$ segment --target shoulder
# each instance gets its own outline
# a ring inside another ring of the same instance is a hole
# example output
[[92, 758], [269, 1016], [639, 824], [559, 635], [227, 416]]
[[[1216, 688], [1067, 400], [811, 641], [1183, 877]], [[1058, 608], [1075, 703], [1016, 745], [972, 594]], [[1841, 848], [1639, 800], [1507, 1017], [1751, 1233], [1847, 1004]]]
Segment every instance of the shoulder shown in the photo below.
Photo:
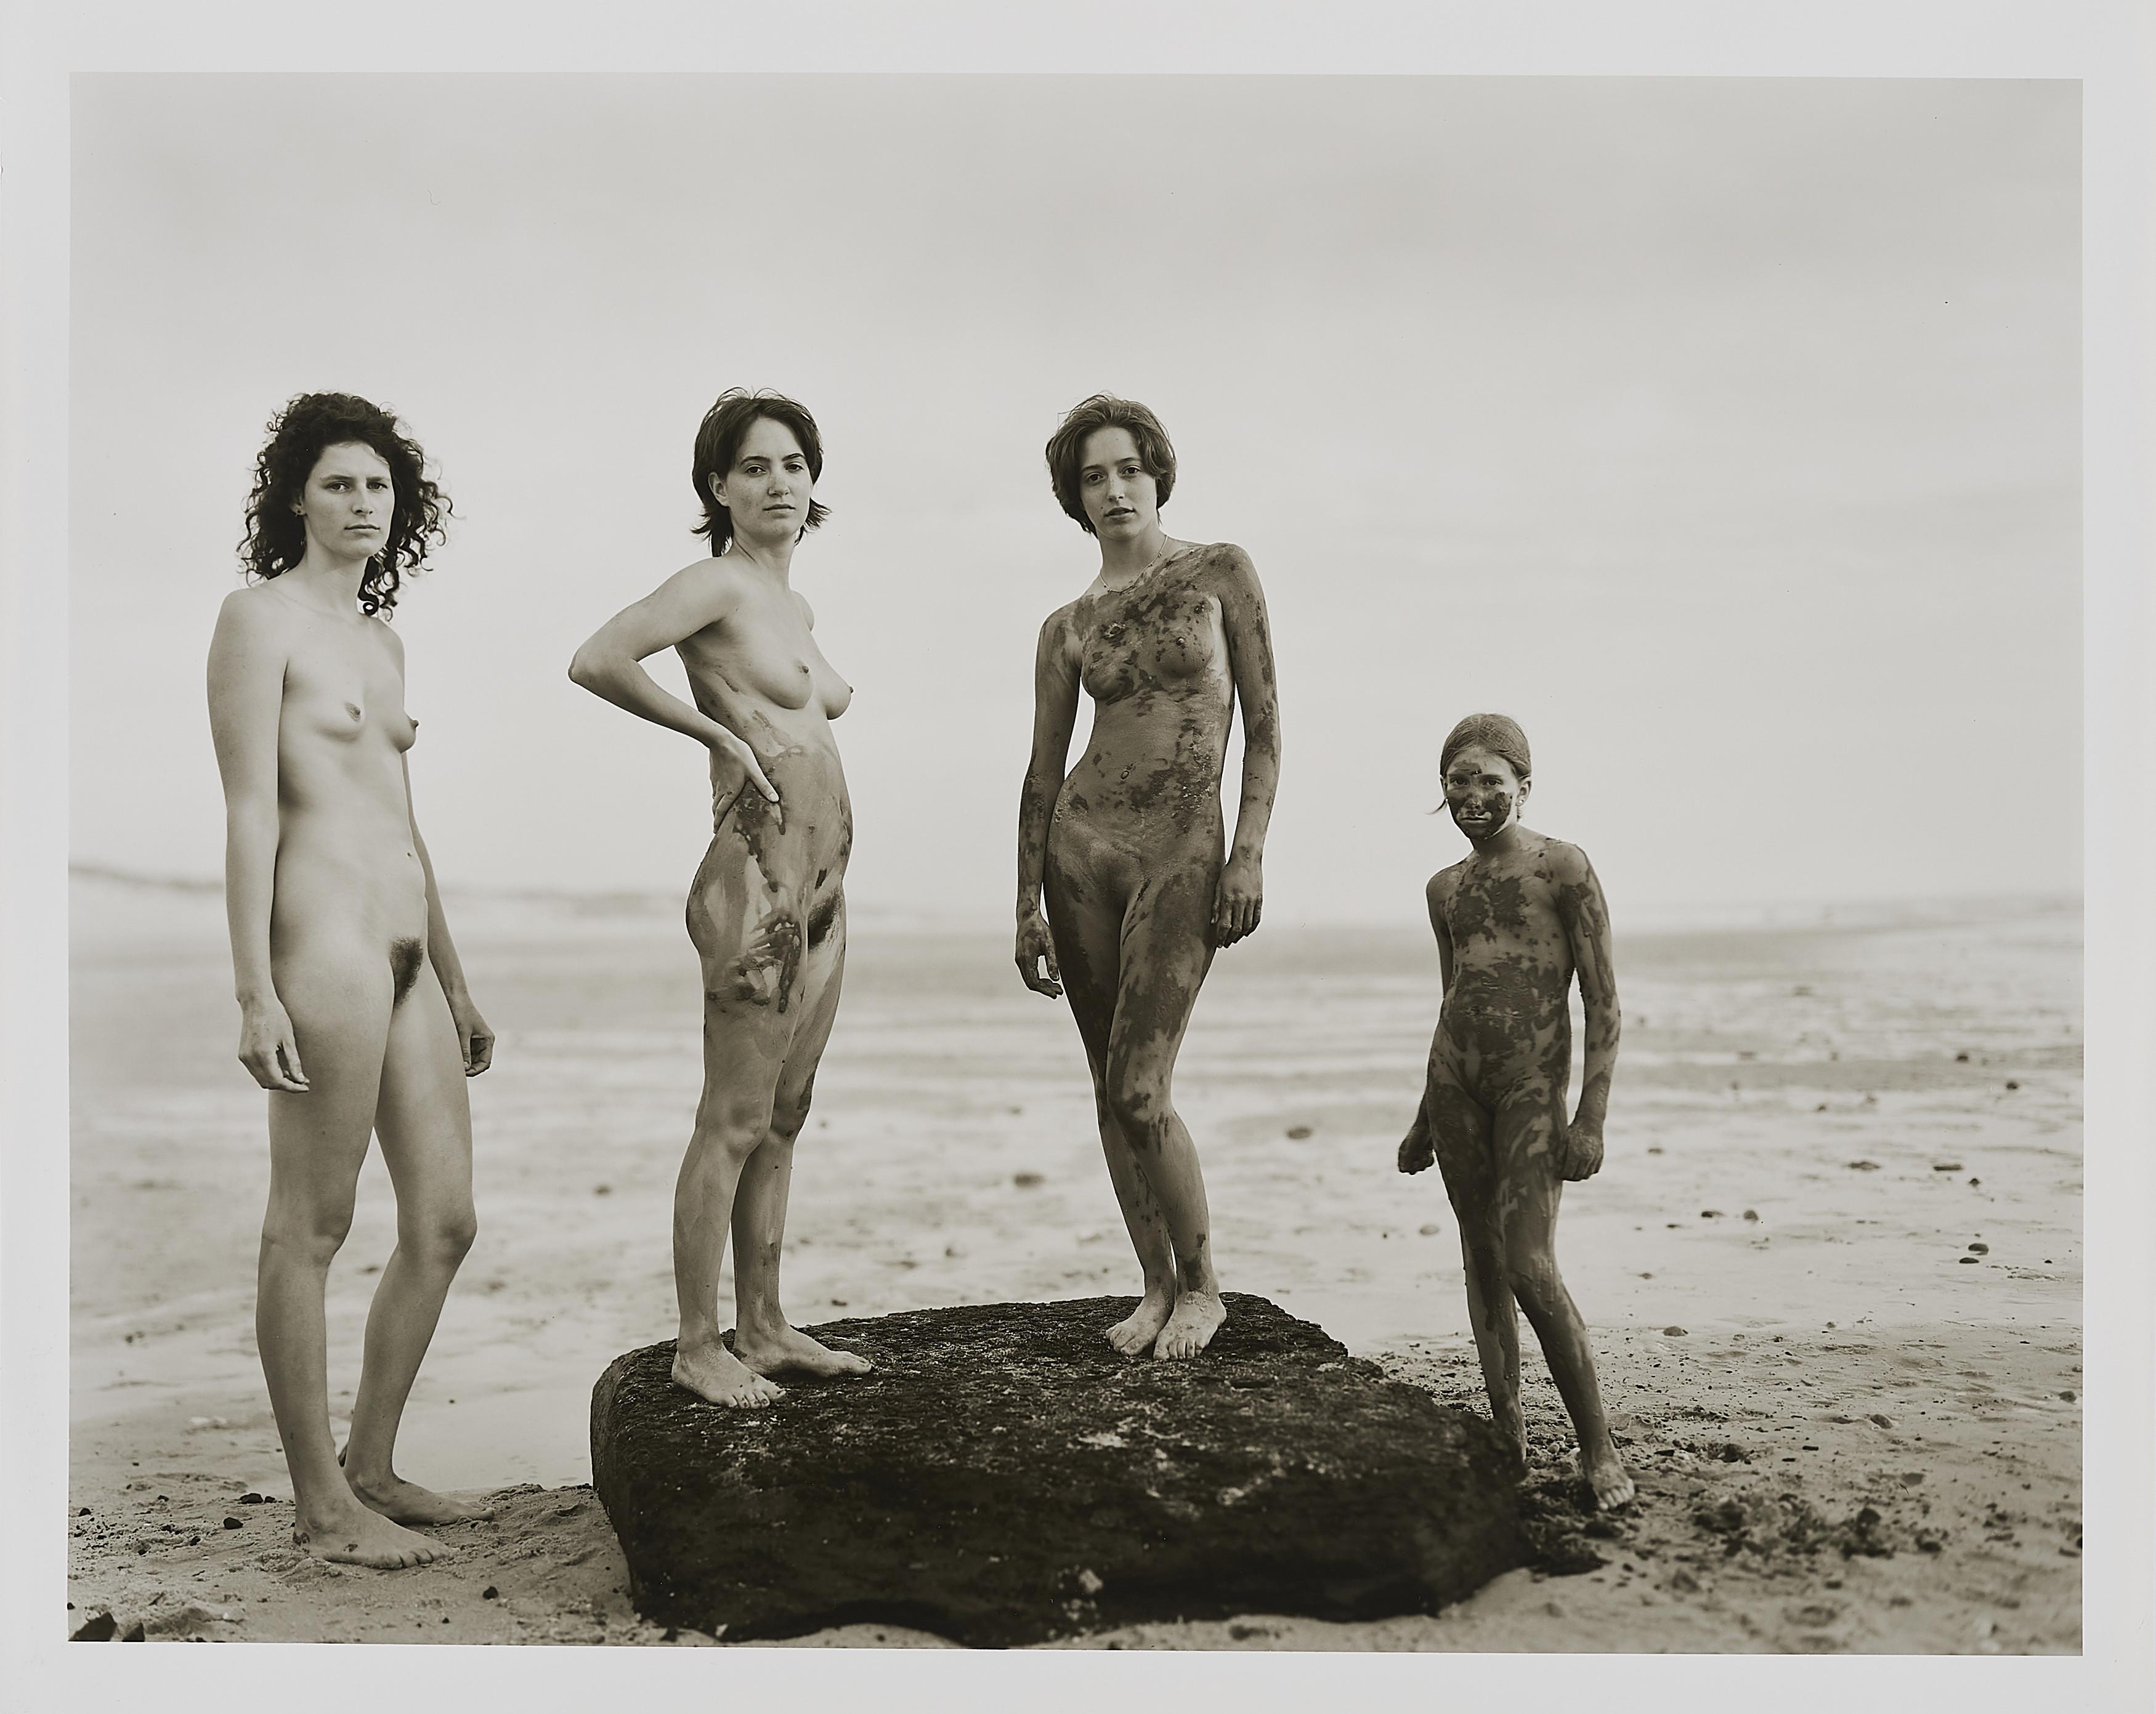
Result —
[[1075, 618], [1080, 602], [1073, 601], [1051, 613], [1043, 623], [1039, 636], [1040, 650], [1043, 654], [1068, 648], [1075, 635]]
[[369, 618], [367, 622], [369, 634], [387, 654], [393, 663], [401, 670], [405, 659], [405, 648], [402, 639], [390, 623], [379, 613]]
[[1260, 588], [1254, 562], [1243, 547], [1229, 541], [1193, 546], [1185, 551], [1189, 556], [1193, 575], [1210, 577], [1229, 585], [1255, 591]]
[[813, 631], [815, 621], [814, 610], [804, 597], [797, 590], [793, 590], [789, 588], [789, 593], [798, 610], [806, 626]]
[[238, 627], [261, 629], [276, 625], [289, 616], [290, 607], [270, 593], [267, 580], [251, 583], [228, 593], [220, 605], [218, 624], [220, 629]]
[[723, 557], [707, 556], [685, 564], [662, 582], [649, 598], [687, 608], [694, 613], [698, 627], [724, 618], [736, 608], [746, 588], [746, 578], [739, 566]]
[[1594, 872], [1586, 854], [1581, 847], [1553, 838], [1546, 838], [1543, 842], [1543, 858], [1553, 880], [1563, 885], [1580, 885], [1593, 879]]
[[288, 653], [295, 635], [298, 616], [289, 603], [270, 593], [265, 582], [250, 584], [228, 593], [221, 604], [213, 634], [213, 647], [228, 655], [236, 649], [251, 658]]
[[1465, 860], [1439, 871], [1431, 876], [1426, 885], [1425, 893], [1427, 900], [1434, 908], [1446, 902], [1455, 890], [1465, 873], [1466, 865]]

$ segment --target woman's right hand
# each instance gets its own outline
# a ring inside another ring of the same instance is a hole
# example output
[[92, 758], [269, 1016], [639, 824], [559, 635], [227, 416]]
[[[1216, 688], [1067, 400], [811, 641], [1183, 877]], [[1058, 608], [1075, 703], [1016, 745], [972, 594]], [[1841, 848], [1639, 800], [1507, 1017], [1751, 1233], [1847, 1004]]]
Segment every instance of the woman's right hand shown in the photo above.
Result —
[[[1063, 992], [1050, 931], [1037, 908], [1019, 920], [1017, 933], [1016, 961], [1023, 980], [1030, 990], [1052, 998], [1060, 998]], [[1045, 961], [1045, 975], [1040, 967]]]
[[710, 746], [712, 757], [713, 812], [715, 826], [724, 816], [745, 786], [752, 785], [766, 800], [776, 805], [779, 801], [778, 793], [765, 773], [752, 748], [737, 735], [722, 730], [718, 739]]
[[275, 998], [243, 1006], [242, 1032], [238, 1057], [260, 1086], [274, 1092], [307, 1092], [311, 1087], [302, 1070], [294, 1028], [282, 1003]]

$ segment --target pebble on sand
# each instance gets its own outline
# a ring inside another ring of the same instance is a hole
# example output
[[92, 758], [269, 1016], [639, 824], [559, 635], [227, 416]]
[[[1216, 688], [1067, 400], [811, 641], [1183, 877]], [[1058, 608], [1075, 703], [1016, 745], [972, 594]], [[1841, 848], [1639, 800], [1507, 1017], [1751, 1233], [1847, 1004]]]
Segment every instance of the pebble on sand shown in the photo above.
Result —
[[1956, 1162], [1933, 1164], [1933, 1170], [1938, 1173], [1955, 1173], [1964, 1170], [1963, 1163]]
[[1296, 1125], [1287, 1128], [1284, 1134], [1290, 1140], [1306, 1140], [1313, 1135], [1313, 1127], [1307, 1125]]
[[1724, 1217], [1722, 1210], [1708, 1209], [1701, 1210], [1699, 1217], [1704, 1219], [1717, 1219]]
[[1419, 1228], [1419, 1234], [1424, 1236], [1438, 1235], [1441, 1229], [1440, 1226], [1435, 1223], [1425, 1223]]
[[235, 1516], [227, 1516], [223, 1521], [223, 1527], [228, 1529], [239, 1529], [244, 1527], [243, 1521]]
[[1012, 1182], [1016, 1187], [1028, 1188], [1035, 1188], [1045, 1183], [1045, 1174], [1029, 1170], [1014, 1173]]
[[2005, 1081], [2005, 1088], [2009, 1090], [2016, 1090], [2021, 1086], [2018, 1080], [2010, 1079]]
[[1862, 1171], [1880, 1171], [1879, 1163], [1866, 1159], [1852, 1160], [1848, 1163], [1851, 1169]]
[[1748, 1223], [1757, 1223], [1760, 1218], [1756, 1210], [1748, 1209], [1743, 1211], [1742, 1216], [1743, 1219]]
[[1683, 1327], [1671, 1324], [1662, 1330], [1665, 1336], [1673, 1337], [1688, 1336], [1688, 1330]]
[[1978, 1255], [1984, 1255], [1989, 1253], [1988, 1244], [1979, 1241], [1969, 1244], [1967, 1247], [1971, 1253]]

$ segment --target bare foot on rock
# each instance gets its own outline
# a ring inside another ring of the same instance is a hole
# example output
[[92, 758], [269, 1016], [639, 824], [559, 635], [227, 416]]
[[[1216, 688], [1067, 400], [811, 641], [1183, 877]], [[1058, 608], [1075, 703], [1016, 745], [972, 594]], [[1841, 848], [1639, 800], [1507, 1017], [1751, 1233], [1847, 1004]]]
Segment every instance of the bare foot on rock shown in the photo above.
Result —
[[783, 1390], [749, 1368], [721, 1345], [684, 1351], [677, 1346], [670, 1374], [675, 1383], [711, 1404], [729, 1408], [762, 1409], [783, 1396]]
[[1227, 1317], [1224, 1305], [1218, 1293], [1183, 1292], [1154, 1343], [1153, 1354], [1157, 1360], [1174, 1360], [1194, 1356], [1206, 1348]]
[[752, 1336], [737, 1329], [733, 1352], [741, 1362], [761, 1377], [783, 1373], [824, 1379], [870, 1373], [874, 1366], [857, 1353], [829, 1348], [788, 1324], [782, 1323], [773, 1331]]
[[1597, 1509], [1605, 1511], [1615, 1511], [1631, 1504], [1636, 1496], [1635, 1485], [1612, 1448], [1592, 1461], [1582, 1455], [1579, 1469], [1591, 1491]]
[[1107, 1339], [1121, 1354], [1130, 1357], [1138, 1356], [1152, 1347], [1169, 1319], [1173, 1302], [1173, 1291], [1148, 1291], [1131, 1316], [1105, 1330]]
[[346, 1481], [355, 1496], [369, 1509], [399, 1524], [449, 1525], [491, 1518], [495, 1511], [489, 1502], [460, 1501], [391, 1475], [366, 1481], [346, 1470]]
[[384, 1569], [405, 1568], [454, 1557], [455, 1549], [406, 1528], [354, 1501], [347, 1510], [341, 1509], [324, 1519], [301, 1518], [292, 1531], [295, 1545], [310, 1555], [327, 1561]]

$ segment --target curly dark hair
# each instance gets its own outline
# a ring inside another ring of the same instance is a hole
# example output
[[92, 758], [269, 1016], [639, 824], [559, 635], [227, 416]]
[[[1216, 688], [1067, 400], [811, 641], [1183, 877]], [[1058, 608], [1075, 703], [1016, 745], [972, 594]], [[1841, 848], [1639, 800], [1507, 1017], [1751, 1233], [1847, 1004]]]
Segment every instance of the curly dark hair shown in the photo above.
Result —
[[1046, 445], [1045, 456], [1053, 490], [1063, 510], [1089, 534], [1097, 533], [1084, 507], [1081, 487], [1081, 459], [1086, 438], [1102, 428], [1121, 427], [1131, 432], [1142, 466], [1157, 481], [1157, 505], [1164, 506], [1172, 494], [1176, 472], [1175, 455], [1166, 431], [1154, 414], [1146, 405], [1105, 393], [1091, 396], [1071, 408]]
[[363, 613], [391, 618], [403, 577], [422, 571], [429, 545], [446, 540], [445, 521], [453, 510], [448, 495], [425, 475], [423, 449], [404, 432], [393, 413], [355, 395], [318, 392], [295, 396], [269, 425], [270, 438], [259, 454], [239, 553], [247, 576], [270, 579], [300, 563], [307, 545], [304, 521], [295, 509], [324, 449], [346, 443], [367, 445], [384, 460], [392, 472], [394, 505], [382, 552], [369, 559], [358, 594]]
[[[819, 432], [811, 413], [798, 403], [777, 393], [734, 387], [723, 392], [703, 418], [695, 443], [692, 480], [706, 515], [693, 532], [709, 538], [713, 556], [722, 554], [733, 536], [732, 522], [726, 508], [713, 498], [709, 479], [729, 473], [751, 426], [758, 420], [770, 420], [789, 430], [800, 447], [814, 480], [820, 479], [824, 462]], [[798, 539], [828, 519], [829, 509], [812, 498]]]

